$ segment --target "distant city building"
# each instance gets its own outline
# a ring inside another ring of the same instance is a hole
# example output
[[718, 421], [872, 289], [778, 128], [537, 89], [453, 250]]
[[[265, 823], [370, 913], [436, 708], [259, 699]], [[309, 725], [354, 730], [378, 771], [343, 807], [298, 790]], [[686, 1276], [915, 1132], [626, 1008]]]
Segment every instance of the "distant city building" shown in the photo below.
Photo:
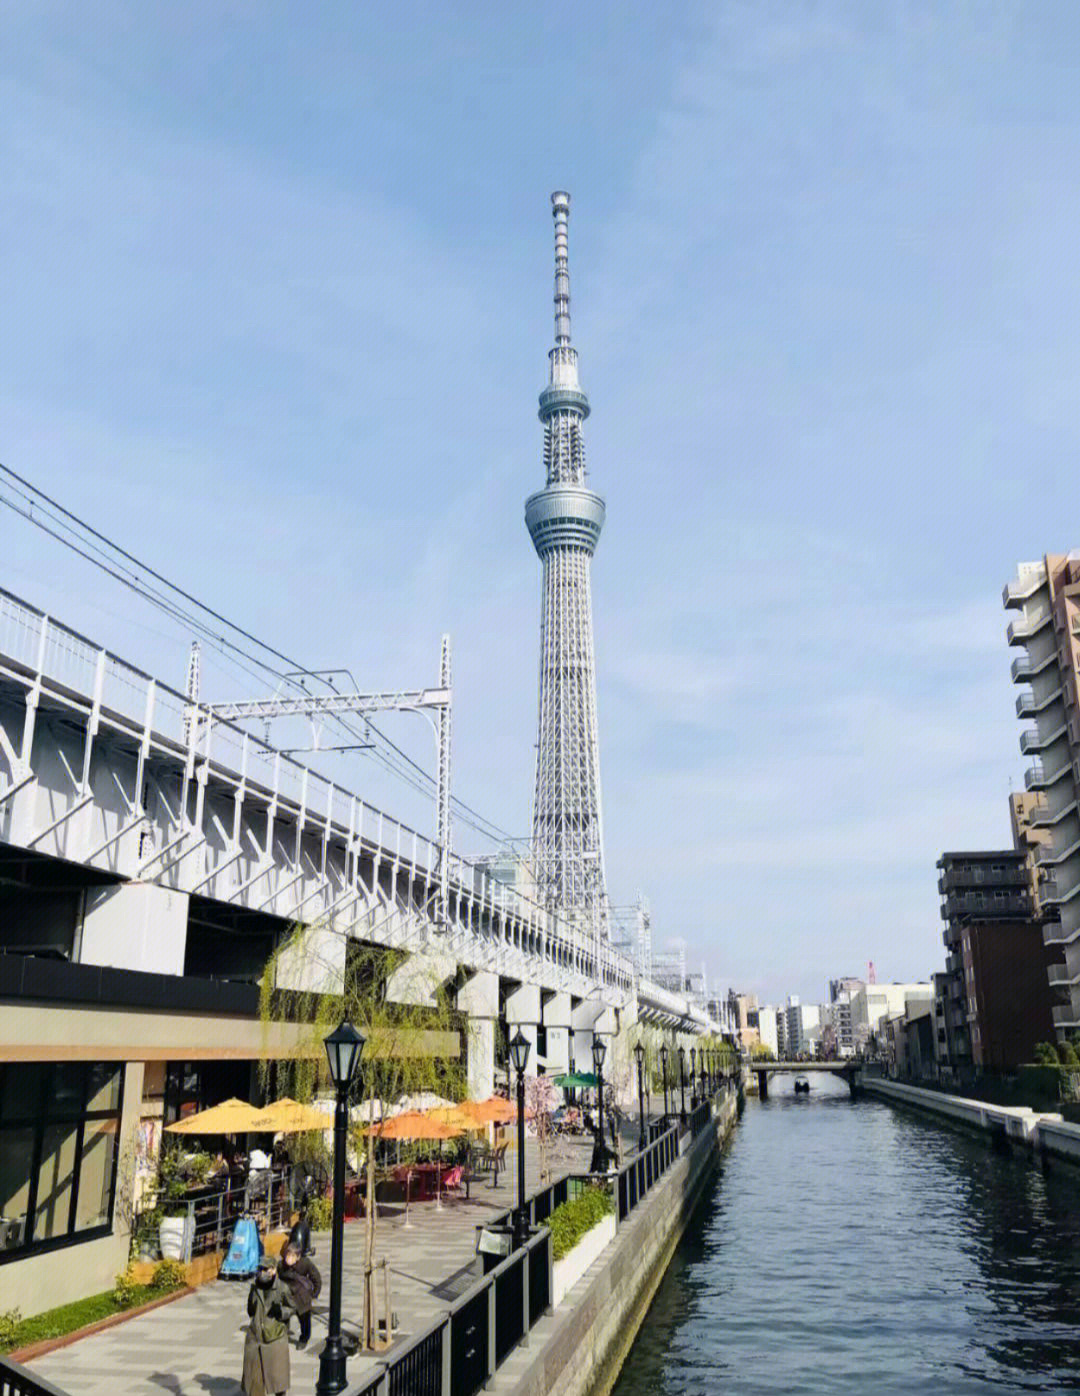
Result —
[[830, 1003], [836, 1003], [843, 994], [847, 994], [850, 1002], [850, 996], [864, 986], [865, 981], [860, 978], [850, 976], [829, 980], [829, 987]]
[[772, 1052], [775, 1057], [780, 1058], [778, 1027], [778, 1010], [772, 1006], [762, 1005], [757, 1011], [757, 1026], [760, 1045]]
[[909, 1002], [916, 1001], [933, 1002], [934, 992], [931, 983], [866, 983], [851, 999], [851, 1013], [854, 1043], [857, 1051], [865, 1050], [871, 1037], [877, 1037], [882, 1020], [906, 1013]]
[[741, 1045], [747, 1050], [760, 1040], [756, 1016], [758, 1012], [758, 1000], [756, 995], [739, 993], [729, 989], [728, 998], [728, 1011], [733, 1031]]
[[1080, 1027], [1080, 860], [1080, 811], [1078, 807], [1080, 760], [1080, 699], [1077, 692], [1080, 667], [1080, 551], [1065, 555], [1047, 554], [1041, 562], [1020, 563], [1016, 577], [1004, 587], [1003, 606], [1022, 612], [1007, 627], [1008, 642], [1025, 650], [1012, 664], [1012, 680], [1025, 686], [1015, 704], [1019, 719], [1035, 722], [1020, 735], [1020, 751], [1035, 757], [1024, 778], [1026, 789], [1041, 796], [1045, 804], [1030, 814], [1028, 828], [1048, 830], [1049, 841], [1033, 852], [1036, 867], [1045, 876], [1039, 887], [1040, 910], [1059, 908], [1060, 921], [1043, 923], [1043, 940], [1062, 949], [1065, 959], [1050, 966], [1050, 984], [1057, 1000], [1052, 1005], [1052, 1018], [1059, 1037]]
[[813, 1042], [820, 1033], [820, 1011], [818, 1005], [804, 1005], [798, 996], [791, 995], [788, 999], [787, 1004], [783, 1011], [785, 1055], [792, 1057], [813, 1051]]
[[852, 994], [865, 987], [862, 981], [843, 981], [858, 985], [857, 990], [843, 989], [839, 991], [831, 1004], [831, 1023], [835, 1033], [837, 1054], [844, 1058], [855, 1054], [855, 1037], [852, 1013]]
[[[1061, 947], [1044, 943], [1042, 921], [1037, 913], [1029, 848], [944, 854], [938, 863], [947, 960], [944, 975], [935, 977], [935, 1013], [939, 1061], [957, 1078], [981, 1066], [1007, 1070], [1031, 1059], [1035, 1044], [1053, 1035], [1052, 1001], [1049, 978], [1055, 964], [1061, 965]], [[1032, 807], [1010, 799], [1010, 811], [1019, 822]]]
[[937, 1077], [934, 1000], [919, 998], [909, 1000], [905, 1012], [887, 1017], [881, 1021], [878, 1035], [882, 1045], [882, 1053], [893, 1075], [913, 1080], [931, 1080]]

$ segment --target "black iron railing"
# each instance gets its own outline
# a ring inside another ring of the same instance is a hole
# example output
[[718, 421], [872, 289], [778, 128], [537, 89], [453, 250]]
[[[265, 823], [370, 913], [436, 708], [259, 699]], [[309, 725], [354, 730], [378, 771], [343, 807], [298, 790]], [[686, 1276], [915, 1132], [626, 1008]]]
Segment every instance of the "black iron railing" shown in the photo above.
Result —
[[6, 1357], [0, 1354], [0, 1396], [68, 1396], [61, 1389]]
[[445, 1340], [445, 1324], [440, 1324], [423, 1334], [403, 1352], [386, 1373], [386, 1388], [389, 1396], [442, 1396], [443, 1345]]

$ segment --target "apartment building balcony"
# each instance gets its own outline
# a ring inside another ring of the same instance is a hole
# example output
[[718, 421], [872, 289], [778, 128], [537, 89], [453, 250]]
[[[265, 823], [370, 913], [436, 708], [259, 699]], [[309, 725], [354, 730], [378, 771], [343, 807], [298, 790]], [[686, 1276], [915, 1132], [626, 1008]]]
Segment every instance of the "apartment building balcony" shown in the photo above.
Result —
[[1031, 897], [1026, 893], [1012, 892], [1000, 892], [996, 894], [985, 892], [977, 893], [968, 892], [946, 895], [942, 913], [949, 919], [965, 917], [971, 920], [987, 921], [1009, 919], [1021, 919], [1030, 916], [1032, 909]]
[[1048, 965], [1048, 981], [1051, 987], [1067, 987], [1080, 983], [1080, 972], [1071, 974], [1066, 964], [1061, 963]]
[[1041, 845], [1036, 851], [1034, 860], [1036, 868], [1056, 868], [1080, 852], [1080, 840], [1075, 840], [1066, 847], [1059, 849], [1053, 845]]
[[1025, 785], [1028, 790], [1044, 790], [1048, 789], [1065, 777], [1071, 776], [1072, 770], [1071, 762], [1067, 761], [1051, 770], [1041, 762], [1037, 762], [1025, 770], [1024, 777]]
[[1057, 655], [1055, 650], [1051, 649], [1041, 660], [1035, 661], [1030, 654], [1019, 655], [1013, 662], [1010, 669], [1013, 682], [1029, 682], [1036, 675], [1057, 663]]
[[1027, 729], [1020, 735], [1020, 749], [1023, 754], [1032, 754], [1046, 750], [1066, 734], [1066, 725], [1062, 723], [1050, 732], [1044, 734], [1037, 729]]
[[1055, 683], [1040, 696], [1036, 696], [1033, 690], [1019, 694], [1016, 701], [1016, 711], [1019, 718], [1033, 717], [1038, 713], [1044, 710], [1062, 699], [1062, 687], [1060, 683]]
[[1056, 1005], [1052, 1007], [1052, 1015], [1055, 1028], [1059, 1029], [1080, 1027], [1080, 1009], [1071, 1003], [1066, 1005]]
[[1067, 931], [1059, 921], [1045, 921], [1042, 928], [1044, 945], [1055, 946], [1065, 946], [1073, 943], [1080, 933], [1080, 929]]
[[1002, 602], [1004, 609], [1021, 607], [1024, 601], [1046, 585], [1046, 575], [1045, 566], [1041, 564], [1031, 570], [1020, 574], [1003, 587]]
[[1009, 623], [1006, 630], [1007, 640], [1010, 645], [1022, 644], [1052, 621], [1052, 610], [1048, 605], [1026, 612]]
[[1046, 806], [1033, 812], [1029, 820], [1029, 827], [1033, 829], [1048, 828], [1058, 823], [1070, 813], [1075, 811], [1077, 807], [1076, 799], [1071, 799], [1057, 811], [1053, 811]]
[[943, 896], [955, 890], [1013, 887], [1022, 889], [1028, 885], [1028, 874], [1023, 862], [1017, 859], [1005, 864], [976, 866], [970, 869], [947, 868], [939, 875], [938, 890]]

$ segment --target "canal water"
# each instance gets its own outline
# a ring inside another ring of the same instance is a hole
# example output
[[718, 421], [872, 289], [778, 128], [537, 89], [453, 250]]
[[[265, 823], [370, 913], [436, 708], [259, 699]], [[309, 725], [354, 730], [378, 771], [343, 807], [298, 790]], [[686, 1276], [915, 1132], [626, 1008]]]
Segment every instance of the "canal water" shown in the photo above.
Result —
[[769, 1101], [750, 1100], [714, 1184], [688, 1229], [614, 1389], [615, 1396], [733, 1396], [925, 1393], [1080, 1390], [1080, 1171], [1061, 1164], [1045, 1172], [1027, 1158], [994, 1153], [985, 1142], [868, 1099], [851, 1102], [845, 1085], [813, 1076], [810, 1096], [794, 1096], [790, 1080], [771, 1082]]

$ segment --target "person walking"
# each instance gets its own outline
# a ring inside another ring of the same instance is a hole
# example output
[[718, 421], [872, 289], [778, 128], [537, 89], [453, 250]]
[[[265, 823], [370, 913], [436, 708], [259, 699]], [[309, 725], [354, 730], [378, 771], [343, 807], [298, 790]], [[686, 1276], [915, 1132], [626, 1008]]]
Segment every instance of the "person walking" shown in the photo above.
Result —
[[311, 1317], [313, 1302], [319, 1295], [322, 1287], [322, 1277], [314, 1262], [302, 1253], [297, 1245], [289, 1243], [285, 1248], [278, 1266], [278, 1277], [289, 1290], [294, 1309], [299, 1319], [299, 1336], [296, 1346], [299, 1351], [306, 1346], [311, 1336]]
[[245, 1340], [242, 1380], [241, 1385], [244, 1396], [286, 1396], [290, 1383], [290, 1359], [288, 1343], [288, 1324], [294, 1309], [290, 1290], [278, 1277], [272, 1257], [264, 1256], [260, 1259], [255, 1281], [248, 1292], [247, 1310], [250, 1320]]

